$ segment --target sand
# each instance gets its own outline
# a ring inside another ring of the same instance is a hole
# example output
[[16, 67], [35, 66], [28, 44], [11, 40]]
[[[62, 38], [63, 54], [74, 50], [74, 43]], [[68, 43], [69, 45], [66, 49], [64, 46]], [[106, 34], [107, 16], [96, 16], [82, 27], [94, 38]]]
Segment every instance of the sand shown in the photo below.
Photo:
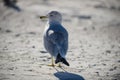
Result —
[[[19, 0], [16, 5], [22, 10], [18, 11], [14, 9], [5, 7], [1, 1], [0, 4], [0, 80], [120, 80], [120, 0]], [[51, 61], [50, 55], [45, 51], [43, 44], [43, 31], [45, 27], [46, 20], [40, 20], [38, 16], [42, 15], [46, 15], [48, 12], [54, 10], [56, 10], [62, 13], [63, 17], [63, 24], [69, 33], [69, 49], [66, 57], [70, 65], [69, 67], [62, 64], [63, 68], [55, 67], [51, 67], [47, 66]]]

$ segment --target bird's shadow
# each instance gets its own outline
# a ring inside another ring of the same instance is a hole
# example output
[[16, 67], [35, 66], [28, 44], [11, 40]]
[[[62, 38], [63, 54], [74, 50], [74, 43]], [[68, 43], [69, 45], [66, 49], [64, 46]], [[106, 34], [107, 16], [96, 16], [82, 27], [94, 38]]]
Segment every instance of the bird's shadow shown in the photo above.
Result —
[[81, 76], [79, 75], [74, 73], [64, 72], [57, 72], [53, 74], [58, 78], [60, 79], [58, 80], [86, 80]]

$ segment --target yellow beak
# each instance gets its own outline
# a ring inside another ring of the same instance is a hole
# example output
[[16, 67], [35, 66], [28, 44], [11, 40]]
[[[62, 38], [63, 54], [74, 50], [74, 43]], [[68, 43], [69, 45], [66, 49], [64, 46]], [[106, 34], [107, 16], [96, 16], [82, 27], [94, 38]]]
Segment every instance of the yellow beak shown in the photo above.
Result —
[[47, 16], [40, 16], [40, 20], [41, 19], [49, 18]]

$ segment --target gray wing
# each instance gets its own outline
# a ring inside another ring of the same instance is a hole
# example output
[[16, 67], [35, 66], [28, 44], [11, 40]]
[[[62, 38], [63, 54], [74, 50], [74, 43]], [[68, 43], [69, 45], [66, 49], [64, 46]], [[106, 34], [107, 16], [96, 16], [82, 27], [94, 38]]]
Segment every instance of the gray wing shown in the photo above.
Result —
[[54, 45], [56, 46], [58, 53], [60, 53], [62, 57], [65, 57], [68, 47], [68, 36], [67, 31], [63, 30], [61, 31], [57, 31], [49, 30], [47, 35], [49, 42], [50, 42]]

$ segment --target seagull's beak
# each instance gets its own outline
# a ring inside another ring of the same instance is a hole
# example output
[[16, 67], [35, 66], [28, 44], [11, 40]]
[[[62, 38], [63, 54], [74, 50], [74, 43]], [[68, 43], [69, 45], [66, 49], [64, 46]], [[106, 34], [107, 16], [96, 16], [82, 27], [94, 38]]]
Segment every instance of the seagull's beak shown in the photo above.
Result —
[[44, 19], [49, 17], [48, 16], [40, 16], [40, 19]]

